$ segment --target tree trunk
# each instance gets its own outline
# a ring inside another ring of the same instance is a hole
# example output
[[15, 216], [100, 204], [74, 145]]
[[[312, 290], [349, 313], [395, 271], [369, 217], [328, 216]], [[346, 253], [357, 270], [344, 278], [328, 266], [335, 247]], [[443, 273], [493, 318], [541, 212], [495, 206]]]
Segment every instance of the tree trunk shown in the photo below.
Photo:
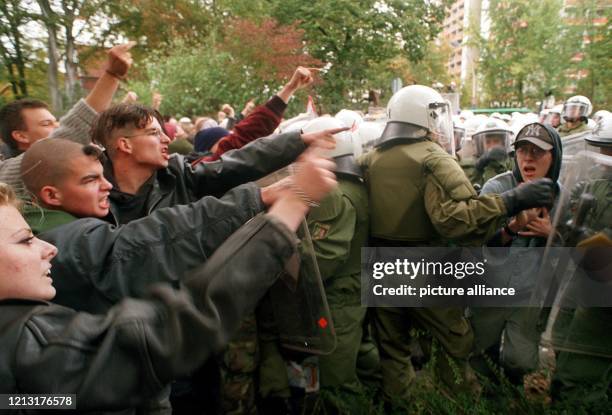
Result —
[[43, 15], [44, 24], [47, 30], [48, 34], [47, 44], [49, 64], [47, 72], [48, 78], [49, 94], [53, 111], [62, 113], [63, 105], [61, 93], [59, 88], [58, 69], [58, 63], [59, 57], [57, 39], [57, 28], [55, 20], [56, 16], [49, 4], [48, 0], [37, 0]]
[[66, 73], [65, 84], [66, 94], [70, 103], [74, 103], [77, 99], [78, 77], [78, 73], [76, 59], [76, 55], [75, 40], [73, 34], [73, 28], [75, 16], [75, 12], [77, 7], [77, 1], [72, 1], [72, 8], [68, 7], [67, 2], [62, 0], [62, 6], [64, 10], [64, 24], [66, 40], [65, 67]]
[[58, 59], [57, 37], [54, 26], [53, 28], [48, 28], [49, 35], [48, 40], [48, 56], [49, 58], [48, 75], [49, 90], [52, 108], [56, 112], [62, 112], [63, 106], [62, 97], [59, 86], [58, 71]]

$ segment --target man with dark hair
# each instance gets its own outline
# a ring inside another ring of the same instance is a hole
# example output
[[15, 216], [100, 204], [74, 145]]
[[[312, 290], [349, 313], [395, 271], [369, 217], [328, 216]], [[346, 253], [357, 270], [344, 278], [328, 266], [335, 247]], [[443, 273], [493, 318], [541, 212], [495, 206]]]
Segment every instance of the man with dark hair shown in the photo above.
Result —
[[10, 149], [13, 154], [10, 155], [15, 156], [26, 150], [31, 144], [43, 138], [49, 137], [58, 126], [57, 120], [50, 112], [47, 104], [41, 101], [33, 99], [20, 99], [4, 106], [0, 111], [0, 134], [2, 139]]
[[[333, 149], [334, 143], [333, 136], [338, 130], [330, 130], [308, 134], [294, 132], [257, 139], [241, 149], [227, 152], [216, 161], [190, 164], [179, 154], [170, 155], [168, 149], [170, 140], [163, 130], [163, 120], [159, 113], [153, 109], [137, 104], [121, 104], [113, 107], [101, 114], [93, 130], [93, 140], [105, 147], [109, 160], [105, 167], [105, 174], [114, 187], [110, 194], [112, 221], [121, 224], [143, 217], [160, 208], [189, 203], [207, 195], [220, 196], [235, 186], [258, 179], [291, 163], [311, 144]], [[312, 82], [311, 75], [300, 72], [290, 94], [285, 94], [287, 87], [280, 92], [285, 103], [294, 91]]]
[[90, 144], [90, 131], [98, 113], [108, 108], [119, 85], [120, 80], [125, 77], [132, 61], [129, 51], [133, 43], [113, 47], [108, 53], [108, 59], [105, 72], [98, 80], [93, 89], [86, 98], [79, 100], [67, 114], [62, 118], [58, 124], [54, 116], [50, 113], [46, 104], [41, 101], [26, 99], [13, 102], [0, 109], [0, 133], [9, 150], [9, 158], [0, 162], [0, 181], [11, 185], [19, 197], [24, 200], [28, 200], [20, 175], [20, 166], [23, 152], [29, 148], [35, 142], [48, 137], [53, 138], [65, 138], [83, 144]]
[[[56, 282], [59, 303], [81, 310], [92, 312], [103, 312], [116, 301], [125, 296], [139, 296], [147, 285], [155, 281], [179, 281], [186, 271], [206, 261], [225, 239], [250, 219], [263, 211], [291, 189], [277, 184], [260, 189], [254, 182], [234, 188], [221, 198], [205, 197], [190, 204], [157, 210], [146, 217], [122, 226], [114, 226], [102, 220], [110, 210], [109, 195], [112, 185], [103, 177], [103, 169], [99, 159], [101, 152], [94, 146], [85, 146], [66, 140], [40, 140], [25, 153], [22, 164], [23, 180], [38, 206], [25, 207], [24, 216], [35, 234], [44, 240], [58, 246], [60, 252], [53, 262], [54, 272], [60, 277]], [[311, 154], [303, 159], [302, 170], [293, 177], [294, 187], [309, 197], [314, 197], [319, 185], [325, 185], [333, 175], [329, 170], [334, 164]]]

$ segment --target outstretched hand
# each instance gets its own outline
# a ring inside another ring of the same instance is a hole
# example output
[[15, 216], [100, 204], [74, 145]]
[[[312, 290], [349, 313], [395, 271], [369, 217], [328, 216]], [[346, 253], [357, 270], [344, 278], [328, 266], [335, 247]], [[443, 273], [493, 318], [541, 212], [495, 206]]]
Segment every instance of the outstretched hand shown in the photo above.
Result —
[[106, 72], [119, 79], [124, 79], [126, 76], [133, 62], [130, 50], [137, 42], [131, 41], [127, 43], [115, 46], [107, 52], [108, 58], [106, 68]]
[[341, 127], [343, 128], [328, 129], [315, 132], [311, 133], [303, 133], [301, 136], [302, 139], [307, 146], [319, 147], [323, 149], [335, 149], [335, 140], [334, 135], [344, 131], [347, 131], [351, 128], [347, 127]]

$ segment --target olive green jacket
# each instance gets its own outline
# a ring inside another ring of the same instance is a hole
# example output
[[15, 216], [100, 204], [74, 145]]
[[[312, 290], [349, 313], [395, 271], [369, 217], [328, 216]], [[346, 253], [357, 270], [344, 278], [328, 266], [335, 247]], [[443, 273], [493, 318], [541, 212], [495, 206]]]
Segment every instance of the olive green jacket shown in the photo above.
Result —
[[431, 245], [450, 241], [463, 244], [480, 244], [490, 238], [503, 223], [507, 210], [499, 195], [478, 196], [472, 185], [455, 159], [435, 143], [428, 140], [414, 141], [402, 142], [387, 148], [378, 148], [362, 156], [359, 161], [362, 167], [369, 193], [370, 203], [371, 235], [377, 238]]
[[[340, 298], [332, 298], [343, 293], [359, 293], [360, 289], [359, 278], [361, 270], [361, 249], [366, 243], [369, 225], [368, 210], [368, 197], [365, 186], [356, 178], [345, 178], [339, 177], [339, 186], [323, 199], [319, 207], [312, 209], [307, 218], [308, 227], [311, 235], [319, 269], [324, 282], [328, 299], [337, 303], [348, 299], [344, 296]], [[352, 296], [359, 302], [359, 296]]]
[[590, 130], [589, 129], [588, 124], [585, 122], [581, 122], [578, 126], [572, 129], [567, 128], [567, 124], [563, 124], [559, 126], [557, 130], [560, 136], [564, 137]]

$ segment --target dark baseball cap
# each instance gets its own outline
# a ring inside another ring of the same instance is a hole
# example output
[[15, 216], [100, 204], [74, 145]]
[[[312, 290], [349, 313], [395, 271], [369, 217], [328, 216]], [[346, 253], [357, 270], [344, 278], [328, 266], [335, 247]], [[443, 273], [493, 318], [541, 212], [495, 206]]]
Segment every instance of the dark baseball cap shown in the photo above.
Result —
[[521, 129], [517, 135], [516, 139], [513, 144], [515, 148], [522, 142], [529, 142], [537, 146], [542, 149], [547, 151], [553, 149], [553, 140], [552, 138], [544, 126], [538, 123], [532, 123], [528, 124]]

